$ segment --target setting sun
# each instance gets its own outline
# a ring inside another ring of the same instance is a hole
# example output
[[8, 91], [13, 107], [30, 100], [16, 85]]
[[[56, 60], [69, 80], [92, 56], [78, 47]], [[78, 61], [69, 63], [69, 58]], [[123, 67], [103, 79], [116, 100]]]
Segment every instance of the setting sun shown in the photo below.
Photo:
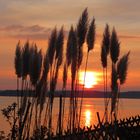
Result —
[[[86, 72], [86, 75], [85, 74], [85, 72], [81, 71], [83, 72], [80, 72], [79, 77], [80, 84], [83, 85], [84, 83], [85, 88], [91, 88], [95, 86], [93, 85], [97, 85], [98, 81], [97, 83], [97, 74], [95, 72], [89, 71]], [[85, 81], [84, 82], [84, 78], [85, 76]]]

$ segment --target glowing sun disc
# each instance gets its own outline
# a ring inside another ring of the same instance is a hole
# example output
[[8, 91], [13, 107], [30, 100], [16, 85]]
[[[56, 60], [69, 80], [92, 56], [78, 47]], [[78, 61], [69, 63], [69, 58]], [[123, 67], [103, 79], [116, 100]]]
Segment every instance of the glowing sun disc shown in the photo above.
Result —
[[[88, 71], [86, 72], [86, 76], [85, 76], [85, 72], [80, 72], [79, 79], [81, 85], [85, 84], [84, 85], [85, 88], [91, 88], [95, 86], [93, 85], [97, 85], [97, 78], [95, 73], [93, 72]], [[84, 76], [85, 77], [85, 81], [84, 78]]]

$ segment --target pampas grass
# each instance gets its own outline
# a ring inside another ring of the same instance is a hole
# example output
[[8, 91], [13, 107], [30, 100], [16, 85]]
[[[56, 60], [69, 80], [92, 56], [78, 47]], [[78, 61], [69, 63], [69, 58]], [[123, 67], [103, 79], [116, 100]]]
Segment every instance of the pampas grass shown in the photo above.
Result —
[[87, 35], [87, 39], [86, 39], [88, 47], [88, 52], [94, 48], [95, 38], [95, 28], [96, 30], [95, 23], [95, 19], [94, 16], [89, 26], [89, 27]]
[[19, 41], [16, 47], [15, 56], [15, 72], [17, 76], [17, 78], [21, 78], [22, 74], [22, 50], [20, 45], [20, 41]]
[[22, 74], [22, 50], [20, 45], [20, 41], [19, 41], [16, 47], [15, 56], [14, 65], [15, 63], [15, 72], [17, 76], [17, 105], [19, 111], [19, 78], [21, 78]]
[[107, 57], [109, 53], [110, 49], [110, 35], [109, 26], [107, 23], [104, 31], [102, 43], [101, 48], [101, 59], [103, 70], [104, 87], [104, 97], [105, 101], [104, 99], [105, 103], [105, 117], [107, 123], [108, 120], [108, 103], [107, 99], [108, 101], [107, 97], [108, 99], [107, 94]]
[[56, 45], [55, 49], [56, 49], [54, 65], [53, 70], [53, 72], [51, 76], [50, 85], [50, 92], [49, 99], [50, 97], [49, 104], [49, 132], [51, 135], [52, 123], [52, 111], [53, 107], [54, 93], [56, 88], [58, 76], [59, 70], [62, 63], [63, 57], [63, 50], [64, 38], [64, 34], [63, 27], [61, 27], [61, 28], [56, 39], [56, 44], [54, 45]]
[[121, 85], [125, 83], [127, 75], [128, 67], [128, 61], [130, 53], [129, 51], [128, 53], [123, 56], [119, 61], [117, 64], [117, 71], [119, 79]]
[[67, 42], [66, 55], [66, 61], [68, 68], [71, 63], [72, 61], [72, 52], [73, 54], [72, 49], [73, 43], [75, 43], [75, 41], [73, 37], [74, 31], [73, 26], [71, 26], [69, 33]]
[[83, 44], [85, 41], [86, 35], [88, 28], [88, 16], [87, 7], [83, 12], [78, 22], [76, 31], [77, 35], [78, 50], [78, 68], [79, 68], [82, 62], [83, 56]]
[[39, 52], [35, 43], [35, 46], [34, 46], [32, 54], [30, 54], [30, 63], [29, 72], [30, 80], [33, 86], [35, 87], [37, 83], [40, 78], [41, 71], [42, 65], [42, 53], [40, 49]]
[[[113, 117], [114, 116], [116, 120], [117, 116], [117, 113], [118, 103], [120, 91], [120, 85], [124, 84], [127, 76], [128, 63], [129, 55], [130, 52], [129, 52], [126, 54], [119, 60], [119, 57], [118, 59], [120, 52], [120, 43], [116, 32], [114, 27], [112, 33], [111, 37], [111, 41], [110, 52], [112, 63], [112, 68], [111, 85], [112, 94], [111, 113], [112, 114], [111, 117]], [[119, 79], [119, 83], [118, 81]]]
[[117, 62], [120, 52], [120, 42], [119, 42], [115, 28], [114, 27], [111, 35], [111, 40], [110, 44], [111, 42], [110, 47], [110, 54], [112, 62], [115, 63]]
[[25, 79], [26, 79], [26, 78], [29, 73], [29, 64], [30, 58], [30, 54], [29, 41], [27, 41], [24, 45], [22, 52], [22, 78]]
[[96, 31], [95, 22], [94, 16], [93, 18], [89, 26], [89, 27], [86, 38], [87, 46], [88, 47], [87, 52], [86, 61], [85, 68], [84, 81], [82, 89], [82, 96], [80, 106], [79, 117], [78, 124], [79, 129], [80, 127], [81, 114], [82, 108], [83, 100], [84, 86], [86, 78], [87, 65], [88, 63], [89, 52], [93, 50], [95, 41], [95, 35]]
[[[33, 137], [36, 139], [44, 139], [45, 136], [46, 135], [49, 140], [53, 133], [52, 129], [53, 119], [53, 108], [54, 102], [55, 92], [57, 88], [58, 80], [61, 66], [63, 65], [62, 86], [62, 93], [60, 94], [59, 109], [59, 114], [56, 133], [59, 135], [63, 134], [63, 124], [65, 109], [65, 95], [62, 94], [65, 93], [67, 85], [68, 74], [69, 68], [71, 73], [71, 88], [70, 101], [68, 121], [67, 130], [70, 133], [78, 132], [80, 129], [80, 123], [83, 101], [84, 86], [85, 82], [86, 74], [88, 63], [89, 53], [94, 49], [96, 30], [95, 21], [94, 17], [89, 23], [88, 17], [87, 7], [83, 12], [79, 19], [78, 23], [76, 27], [71, 26], [68, 37], [66, 47], [66, 59], [67, 60], [63, 61], [65, 57], [63, 56], [64, 44], [64, 32], [63, 25], [58, 31], [55, 27], [51, 33], [48, 43], [48, 47], [45, 55], [43, 55], [42, 51], [38, 49], [37, 45], [34, 43], [31, 45], [27, 40], [21, 49], [20, 41], [17, 45], [15, 53], [15, 72], [17, 76], [17, 79], [22, 78], [21, 87], [21, 98], [19, 115], [18, 136], [18, 140], [25, 139], [29, 139], [31, 130], [32, 130], [31, 126], [32, 122], [34, 126], [33, 131]], [[107, 65], [108, 67], [107, 57], [110, 51], [111, 61], [112, 61], [111, 82], [111, 91], [112, 95], [111, 106], [111, 114], [117, 114], [117, 109], [119, 93], [120, 86], [125, 83], [127, 76], [128, 64], [129, 56], [129, 52], [119, 59], [120, 47], [120, 43], [114, 27], [110, 39], [110, 33], [108, 24], [107, 24], [104, 31], [103, 38], [101, 46], [101, 60], [104, 72], [106, 68], [106, 79], [104, 73], [104, 88], [107, 95]], [[87, 45], [87, 49], [85, 69], [84, 79], [84, 83], [82, 86], [82, 96], [81, 101], [78, 107], [78, 85], [79, 79], [78, 75], [83, 58], [83, 47], [85, 42]], [[33, 97], [28, 98], [24, 93], [32, 93]], [[108, 104], [106, 100], [105, 106], [105, 110], [107, 113], [107, 106]], [[17, 92], [19, 88], [19, 83], [17, 81]], [[33, 118], [34, 109], [35, 111], [35, 121]], [[44, 133], [42, 128], [46, 128]], [[44, 123], [42, 123], [42, 118], [44, 119]], [[45, 135], [41, 136], [43, 133]], [[45, 96], [48, 95], [48, 98]]]
[[50, 66], [52, 66], [54, 58], [56, 47], [56, 41], [57, 35], [57, 31], [56, 27], [55, 27], [52, 32], [49, 40], [48, 49], [48, 55]]
[[77, 27], [77, 31], [76, 29], [77, 34], [78, 44], [79, 47], [83, 47], [82, 46], [85, 41], [86, 34], [88, 29], [88, 16], [87, 7], [83, 12], [78, 22]]

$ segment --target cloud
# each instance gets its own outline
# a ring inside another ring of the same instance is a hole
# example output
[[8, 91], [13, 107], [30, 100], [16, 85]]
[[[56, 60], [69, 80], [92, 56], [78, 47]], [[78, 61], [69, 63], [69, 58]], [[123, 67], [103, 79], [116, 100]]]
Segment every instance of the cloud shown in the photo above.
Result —
[[10, 32], [8, 31], [13, 32], [46, 32], [51, 30], [48, 28], [43, 27], [38, 25], [29, 26], [17, 25], [10, 25], [8, 26], [0, 27], [0, 31], [3, 31], [8, 32], [6, 31]]
[[[52, 30], [53, 29], [42, 26], [35, 24], [37, 25], [25, 26], [19, 24], [17, 25], [12, 25], [4, 26], [0, 27], [0, 32], [4, 33], [2, 34], [6, 36], [15, 38], [20, 39], [36, 39], [40, 40], [44, 39], [43, 40], [48, 38]], [[140, 36], [132, 35], [119, 35], [120, 38], [131, 39], [140, 39]], [[102, 34], [96, 34], [97, 38], [102, 38]], [[68, 32], [68, 30], [65, 30], [64, 33], [67, 38]]]
[[4, 35], [10, 37], [18, 38], [27, 39], [27, 38], [30, 39], [46, 39], [50, 33], [52, 31], [50, 30], [52, 29], [48, 28], [38, 25], [27, 26], [19, 25], [10, 25], [8, 26], [0, 27], [0, 32], [3, 32]]
[[[4, 33], [3, 34], [3, 36], [15, 38], [20, 39], [36, 39], [40, 40], [44, 39], [43, 40], [48, 38], [49, 37], [52, 30], [51, 28], [43, 27], [45, 26], [35, 25], [30, 26], [16, 25], [8, 25], [10, 26], [6, 26], [0, 27], [0, 32]], [[64, 33], [67, 37], [68, 32], [69, 31], [64, 31]]]

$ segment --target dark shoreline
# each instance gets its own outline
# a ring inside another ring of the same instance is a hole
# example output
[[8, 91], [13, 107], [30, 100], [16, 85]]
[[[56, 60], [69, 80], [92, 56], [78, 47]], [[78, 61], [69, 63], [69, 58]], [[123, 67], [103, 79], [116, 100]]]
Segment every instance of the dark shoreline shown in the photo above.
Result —
[[[120, 98], [136, 99], [140, 99], [140, 91], [129, 91], [127, 92], [121, 92], [120, 94]], [[100, 91], [85, 91], [84, 96], [84, 98], [104, 98], [104, 92]], [[15, 90], [4, 90], [2, 91], [1, 89], [0, 94], [0, 96], [17, 96], [17, 91]], [[62, 93], [62, 91], [56, 91], [54, 96], [57, 97], [59, 97]], [[65, 97], [69, 98], [70, 96], [70, 91], [66, 91], [65, 93]], [[83, 96], [82, 95], [82, 91], [79, 91], [78, 96], [79, 97]], [[28, 93], [24, 93], [24, 95], [29, 96], [29, 95]], [[21, 93], [20, 91], [19, 93]], [[32, 96], [34, 96], [33, 94]]]

